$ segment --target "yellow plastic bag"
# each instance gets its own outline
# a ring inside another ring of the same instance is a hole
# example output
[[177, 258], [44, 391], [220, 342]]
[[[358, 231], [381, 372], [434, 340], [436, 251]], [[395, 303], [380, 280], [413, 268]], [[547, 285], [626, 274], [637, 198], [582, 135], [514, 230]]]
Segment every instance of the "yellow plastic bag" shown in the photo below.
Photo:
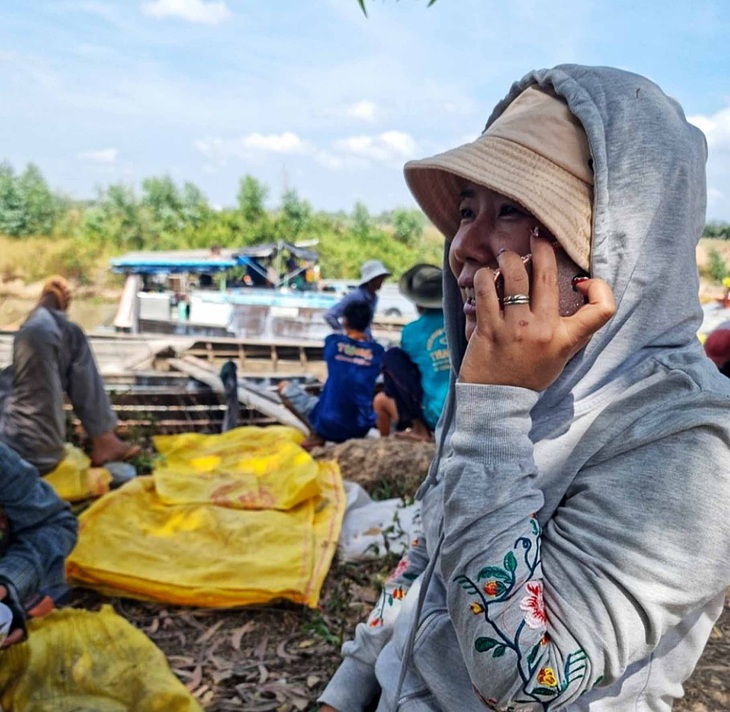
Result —
[[321, 587], [335, 552], [346, 504], [339, 468], [335, 462], [319, 462], [317, 481], [319, 494], [286, 511], [272, 510], [239, 510], [208, 503], [165, 504], [156, 493], [153, 477], [137, 478], [93, 504], [80, 518], [79, 542], [67, 561], [67, 574], [72, 581], [94, 588], [104, 593], [185, 605], [224, 607], [263, 603], [282, 598], [316, 608]]
[[318, 467], [310, 455], [298, 445], [304, 437], [295, 429], [282, 426], [266, 427], [243, 427], [234, 429], [220, 435], [205, 435], [194, 433], [156, 437], [154, 441], [157, 449], [164, 458], [163, 464], [156, 467], [153, 474], [157, 493], [162, 501], [170, 504], [211, 502], [224, 506], [241, 509], [289, 509], [319, 494], [318, 483]]
[[144, 634], [114, 612], [110, 606], [104, 606], [99, 613], [72, 609], [55, 611], [42, 619], [29, 621], [29, 639], [0, 653], [0, 703], [6, 712], [200, 712], [202, 708], [172, 673], [163, 654]]
[[75, 502], [103, 495], [109, 490], [112, 479], [111, 473], [103, 467], [90, 468], [90, 461], [83, 451], [73, 445], [66, 443], [64, 457], [54, 470], [43, 477], [54, 489], [59, 497], [69, 502]]

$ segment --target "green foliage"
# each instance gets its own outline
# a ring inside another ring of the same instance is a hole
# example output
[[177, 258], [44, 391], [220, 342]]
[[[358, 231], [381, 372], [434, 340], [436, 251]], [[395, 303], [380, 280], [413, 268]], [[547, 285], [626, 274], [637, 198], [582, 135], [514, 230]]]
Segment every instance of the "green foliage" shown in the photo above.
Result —
[[250, 175], [246, 175], [240, 182], [237, 196], [238, 208], [244, 220], [250, 224], [254, 224], [263, 219], [265, 215], [265, 202], [268, 192], [267, 187]]
[[420, 211], [398, 208], [393, 213], [394, 237], [398, 242], [408, 246], [415, 246], [423, 235], [423, 215]]
[[30, 163], [21, 174], [16, 176], [11, 165], [3, 162], [0, 166], [0, 232], [12, 236], [51, 235], [60, 207], [60, 202], [51, 192], [39, 169]]
[[717, 283], [721, 283], [727, 275], [727, 267], [722, 257], [716, 249], [713, 248], [708, 251], [708, 272], [711, 279]]
[[[95, 200], [83, 202], [50, 193], [39, 171], [31, 166], [19, 177], [9, 164], [0, 164], [0, 232], [10, 235], [26, 235], [27, 225], [53, 234], [56, 239], [52, 257], [58, 271], [82, 283], [88, 282], [106, 257], [128, 251], [166, 249], [207, 249], [213, 244], [234, 248], [282, 239], [289, 241], [316, 239], [324, 278], [355, 278], [362, 262], [374, 258], [382, 259], [397, 277], [416, 262], [425, 261], [441, 264], [443, 243], [441, 238], [425, 230], [425, 218], [420, 211], [399, 208], [374, 218], [363, 203], [357, 202], [350, 214], [317, 212], [294, 189], [284, 192], [277, 210], [266, 210], [267, 186], [248, 174], [240, 180], [236, 207], [214, 211], [201, 189], [189, 182], [180, 186], [169, 176], [146, 178], [139, 193], [125, 184], [111, 184], [100, 190]], [[48, 267], [45, 260], [33, 262], [39, 271]], [[36, 270], [25, 266], [21, 273], [28, 275]], [[55, 210], [48, 212], [49, 194]], [[8, 266], [11, 273], [17, 268]]]
[[703, 232], [703, 237], [712, 238], [717, 238], [726, 240], [730, 239], [730, 223], [722, 222], [711, 222], [706, 224], [705, 228]]
[[[367, 17], [367, 11], [365, 5], [365, 0], [358, 0], [358, 3], [364, 15]], [[435, 5], [436, 0], [429, 0], [427, 7], [431, 7], [434, 3]]]

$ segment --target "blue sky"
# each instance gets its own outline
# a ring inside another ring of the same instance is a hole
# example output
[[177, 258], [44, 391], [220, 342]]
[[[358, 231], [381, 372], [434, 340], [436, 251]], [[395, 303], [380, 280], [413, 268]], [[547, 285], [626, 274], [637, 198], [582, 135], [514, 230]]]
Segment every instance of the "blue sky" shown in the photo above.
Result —
[[708, 219], [730, 220], [730, 8], [727, 0], [695, 0], [691, 3], [625, 0], [440, 0], [427, 10], [427, 0], [368, 0], [369, 18], [365, 18], [354, 0], [2, 0], [0, 15], [0, 156], [18, 169], [36, 162], [53, 187], [82, 198], [95, 195], [96, 187], [119, 181], [137, 186], [144, 177], [164, 174], [199, 185], [214, 205], [233, 205], [239, 178], [248, 172], [269, 185], [272, 206], [285, 186], [295, 188], [318, 209], [349, 211], [360, 200], [374, 212], [412, 203], [402, 178], [402, 162], [457, 145], [478, 135], [492, 107], [515, 80], [531, 69], [566, 62], [615, 65], [649, 76], [682, 103], [688, 116], [706, 132], [710, 149]]

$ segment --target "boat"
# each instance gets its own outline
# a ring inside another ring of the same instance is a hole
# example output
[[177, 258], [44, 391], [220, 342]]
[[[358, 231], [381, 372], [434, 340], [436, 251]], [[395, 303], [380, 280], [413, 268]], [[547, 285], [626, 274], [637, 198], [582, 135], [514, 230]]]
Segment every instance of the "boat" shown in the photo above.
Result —
[[[328, 285], [318, 279], [319, 255], [307, 244], [295, 244], [282, 241], [235, 250], [229, 249], [133, 252], [111, 260], [111, 270], [127, 276], [114, 326], [118, 332], [255, 339], [271, 342], [291, 339], [320, 342], [332, 331], [323, 318], [325, 312], [337, 303], [352, 285], [345, 282]], [[404, 299], [394, 306], [395, 295], [389, 294], [384, 301], [385, 312], [377, 312], [373, 327], [374, 336], [388, 343], [398, 340], [401, 327], [405, 322], [401, 309], [412, 317], [413, 306]]]

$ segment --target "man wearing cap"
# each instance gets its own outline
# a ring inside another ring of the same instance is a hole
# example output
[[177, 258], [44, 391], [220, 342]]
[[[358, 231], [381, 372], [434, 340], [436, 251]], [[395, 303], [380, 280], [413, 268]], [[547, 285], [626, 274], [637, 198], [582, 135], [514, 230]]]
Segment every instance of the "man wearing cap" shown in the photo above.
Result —
[[399, 283], [399, 291], [415, 305], [420, 315], [417, 320], [406, 325], [401, 333], [401, 347], [390, 348], [385, 354], [383, 364], [384, 390], [377, 394], [374, 401], [378, 429], [382, 437], [390, 436], [392, 423], [409, 424], [406, 436], [425, 441], [430, 439], [441, 414], [449, 386], [450, 364], [444, 323], [443, 306], [442, 270], [434, 265], [417, 264], [402, 276]]
[[[343, 332], [343, 327], [340, 321], [346, 306], [353, 302], [366, 302], [370, 308], [371, 318], [374, 317], [377, 308], [378, 298], [377, 294], [385, 280], [391, 273], [381, 261], [373, 259], [365, 262], [361, 267], [360, 283], [357, 288], [348, 293], [342, 300], [325, 313], [324, 318], [334, 331]], [[369, 326], [366, 334], [371, 337], [371, 331]]]

